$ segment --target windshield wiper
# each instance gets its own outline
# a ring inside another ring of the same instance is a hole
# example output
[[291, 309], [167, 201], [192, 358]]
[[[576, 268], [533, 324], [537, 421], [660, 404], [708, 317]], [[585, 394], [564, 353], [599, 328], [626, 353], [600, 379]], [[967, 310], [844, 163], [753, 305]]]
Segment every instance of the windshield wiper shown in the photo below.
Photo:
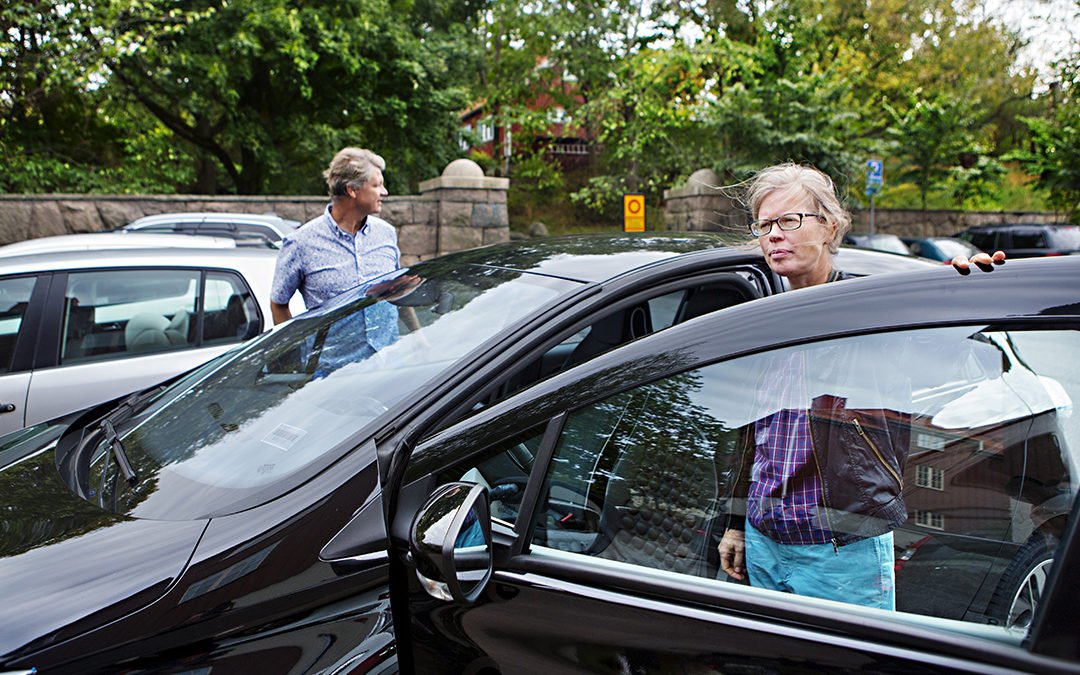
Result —
[[105, 441], [108, 445], [124, 478], [130, 486], [134, 486], [138, 481], [137, 475], [131, 466], [122, 443], [116, 433], [110, 420], [107, 419], [101, 424], [105, 435]]

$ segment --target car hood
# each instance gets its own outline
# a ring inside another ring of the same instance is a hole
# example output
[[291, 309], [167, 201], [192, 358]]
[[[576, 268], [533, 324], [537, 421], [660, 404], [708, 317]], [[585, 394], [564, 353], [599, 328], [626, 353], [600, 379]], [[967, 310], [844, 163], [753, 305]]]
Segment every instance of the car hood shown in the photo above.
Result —
[[206, 526], [206, 521], [171, 522], [138, 520], [108, 513], [72, 493], [57, 471], [54, 440], [45, 439], [44, 447], [21, 448], [14, 457], [8, 452], [0, 465], [0, 599], [0, 666], [10, 665], [39, 650], [104, 625], [141, 608], [159, 597], [182, 571]]

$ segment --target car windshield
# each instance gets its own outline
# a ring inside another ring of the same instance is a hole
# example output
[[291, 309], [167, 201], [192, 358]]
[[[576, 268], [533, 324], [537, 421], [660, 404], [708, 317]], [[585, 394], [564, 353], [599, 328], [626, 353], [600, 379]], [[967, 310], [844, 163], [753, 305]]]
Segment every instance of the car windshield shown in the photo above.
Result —
[[433, 260], [346, 292], [322, 306], [196, 370], [151, 400], [146, 408], [118, 427], [122, 449], [138, 478], [130, 487], [116, 476], [115, 443], [106, 443], [104, 430], [92, 454], [85, 489], [105, 508], [146, 518], [185, 519], [228, 513], [269, 500], [314, 474], [336, 458], [332, 451], [346, 440], [363, 441], [361, 433], [394, 404], [431, 381], [465, 355], [507, 327], [581, 284], [568, 280], [477, 265]]

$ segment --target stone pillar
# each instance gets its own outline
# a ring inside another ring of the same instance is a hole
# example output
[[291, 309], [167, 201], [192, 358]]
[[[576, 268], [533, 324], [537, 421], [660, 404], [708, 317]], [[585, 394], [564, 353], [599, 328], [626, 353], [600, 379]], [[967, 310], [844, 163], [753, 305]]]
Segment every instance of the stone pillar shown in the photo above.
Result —
[[440, 255], [446, 253], [509, 240], [509, 226], [507, 206], [507, 195], [510, 179], [487, 177], [477, 163], [467, 159], [458, 159], [448, 164], [440, 177], [421, 182], [419, 186], [421, 199], [435, 203], [435, 252]]
[[730, 189], [721, 189], [721, 179], [710, 169], [701, 169], [691, 175], [684, 186], [664, 191], [664, 220], [667, 231], [710, 231], [743, 234], [746, 229], [746, 211], [733, 199], [734, 191]]

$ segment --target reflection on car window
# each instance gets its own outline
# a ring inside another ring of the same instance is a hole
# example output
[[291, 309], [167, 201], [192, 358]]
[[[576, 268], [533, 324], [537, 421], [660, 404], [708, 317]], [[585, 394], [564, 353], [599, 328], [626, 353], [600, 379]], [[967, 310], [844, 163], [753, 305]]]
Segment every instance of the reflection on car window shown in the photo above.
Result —
[[35, 283], [37, 277], [20, 277], [0, 280], [0, 373], [9, 372], [14, 359], [16, 343]]
[[139, 476], [153, 476], [155, 484], [140, 483], [141, 498], [126, 500], [124, 508], [150, 517], [179, 518], [225, 508], [309, 468], [347, 439], [359, 433], [403, 397], [419, 389], [487, 339], [579, 284], [559, 279], [475, 266], [433, 262], [354, 289], [252, 342], [213, 365], [179, 381], [121, 432], [124, 446]]
[[[842, 561], [849, 545], [887, 533], [892, 542], [889, 566], [895, 578], [895, 608], [901, 612], [1004, 627], [1021, 637], [1026, 631], [1080, 485], [1080, 424], [1072, 405], [1080, 395], [1080, 375], [1060, 369], [1080, 348], [1080, 331], [1003, 332], [964, 327], [915, 331], [847, 338], [746, 357], [674, 376], [603, 400], [571, 414], [557, 443], [532, 541], [538, 546], [689, 575], [732, 582], [720, 569], [717, 546], [726, 529], [743, 518], [774, 529], [798, 503], [788, 498], [804, 478], [822, 485], [809, 505], [810, 519], [838, 543], [835, 556]], [[811, 443], [801, 471], [769, 484], [769, 467], [759, 461], [777, 415], [802, 416]], [[751, 562], [750, 585], [757, 584]]]

